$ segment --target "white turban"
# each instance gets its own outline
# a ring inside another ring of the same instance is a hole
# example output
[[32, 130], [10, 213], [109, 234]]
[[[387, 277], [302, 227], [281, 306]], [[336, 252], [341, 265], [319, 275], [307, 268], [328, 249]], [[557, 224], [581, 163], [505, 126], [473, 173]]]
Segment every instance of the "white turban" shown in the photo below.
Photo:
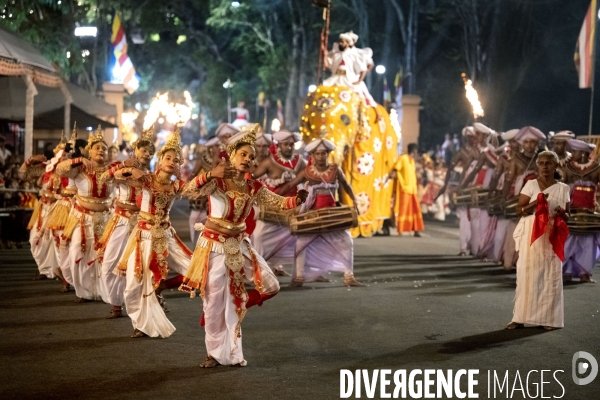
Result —
[[214, 146], [220, 144], [220, 139], [216, 136], [214, 136], [205, 143], [205, 146], [208, 147]]
[[567, 141], [575, 138], [575, 134], [573, 132], [566, 130], [564, 130], [557, 133], [551, 133], [550, 136], [553, 141], [559, 140], [563, 140]]
[[359, 36], [351, 31], [349, 32], [341, 33], [339, 36], [340, 39], [344, 39], [354, 44], [356, 43], [359, 37], [357, 37]]
[[271, 144], [273, 139], [271, 134], [265, 134], [261, 132], [256, 135], [256, 143], [259, 144]]
[[472, 126], [468, 126], [464, 128], [463, 128], [462, 132], [462, 136], [474, 136], [475, 134], [475, 132]]
[[240, 131], [229, 138], [226, 144], [229, 146], [230, 145], [234, 144], [238, 141], [248, 133], [247, 131]]
[[568, 139], [568, 144], [571, 149], [575, 151], [583, 151], [589, 153], [590, 153], [596, 148], [596, 144], [591, 144], [578, 139], [570, 139], [569, 141]]
[[501, 136], [503, 140], [508, 142], [509, 141], [515, 138], [519, 131], [519, 129], [512, 129], [502, 133]]
[[295, 132], [290, 132], [286, 130], [282, 130], [277, 132], [272, 135], [273, 139], [278, 142], [285, 140], [289, 138], [293, 138], [294, 142], [300, 141], [302, 137], [299, 133]]
[[228, 123], [222, 123], [217, 129], [215, 134], [218, 138], [219, 137], [226, 134], [236, 135], [235, 134], [241, 131], [234, 125]]
[[495, 131], [483, 124], [478, 122], [473, 123], [473, 127], [476, 132], [480, 132], [486, 134], [490, 134]]
[[526, 127], [521, 128], [516, 136], [516, 140], [520, 143], [523, 143], [523, 141], [529, 139], [542, 140], [546, 138], [544, 134], [538, 129], [534, 127], [530, 126], [526, 126]]
[[336, 147], [331, 141], [324, 139], [315, 139], [307, 145], [306, 144], [305, 151], [309, 153], [310, 153], [317, 150], [321, 150], [332, 151], [336, 149]]

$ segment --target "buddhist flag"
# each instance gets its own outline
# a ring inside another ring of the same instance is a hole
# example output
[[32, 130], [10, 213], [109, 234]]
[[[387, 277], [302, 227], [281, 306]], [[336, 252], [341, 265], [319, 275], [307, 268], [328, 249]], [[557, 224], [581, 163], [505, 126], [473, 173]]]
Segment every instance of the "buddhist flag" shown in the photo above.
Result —
[[595, 38], [596, 20], [597, 0], [592, 0], [587, 12], [579, 34], [574, 59], [579, 78], [579, 88], [592, 88], [594, 70], [594, 54]]
[[402, 124], [403, 112], [402, 104], [403, 86], [403, 67], [401, 66], [396, 76], [394, 81], [394, 85], [396, 92], [394, 100], [395, 107], [398, 117], [398, 121], [400, 125]]
[[140, 83], [134, 67], [127, 53], [127, 42], [125, 33], [119, 15], [115, 13], [113, 19], [111, 39], [112, 47], [113, 48], [114, 66], [112, 72], [112, 81], [116, 83], [123, 83], [125, 88], [130, 95], [138, 89]]

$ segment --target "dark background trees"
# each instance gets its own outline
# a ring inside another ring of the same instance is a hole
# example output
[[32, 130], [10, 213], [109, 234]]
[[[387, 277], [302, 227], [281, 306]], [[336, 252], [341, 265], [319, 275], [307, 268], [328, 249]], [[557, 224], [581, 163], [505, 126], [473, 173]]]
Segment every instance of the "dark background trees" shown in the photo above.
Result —
[[[244, 100], [254, 120], [262, 121], [263, 111], [256, 108], [260, 92], [270, 101], [269, 121], [276, 116], [276, 100], [282, 100], [286, 128], [296, 129], [300, 110], [309, 85], [315, 83], [323, 11], [308, 0], [239, 0], [239, 6], [230, 0], [59, 0], [9, 0], [1, 12], [0, 26], [15, 32], [37, 45], [49, 59], [57, 63], [65, 77], [93, 92], [98, 90], [109, 75], [111, 12], [116, 11], [121, 14], [129, 42], [129, 54], [142, 80], [140, 89], [128, 99], [129, 104], [147, 104], [156, 92], [189, 90], [206, 118], [209, 129], [227, 118], [226, 92], [221, 85], [229, 78], [236, 83], [232, 90], [232, 101]], [[579, 134], [587, 133], [590, 90], [578, 90], [573, 58], [575, 42], [590, 0], [332, 0], [330, 47], [340, 32], [352, 30], [360, 36], [357, 46], [373, 48], [375, 63], [387, 66], [386, 76], [390, 86], [401, 65], [404, 72], [404, 93], [418, 94], [424, 99], [421, 120], [421, 146], [428, 149], [441, 141], [445, 132], [457, 132], [472, 120], [471, 108], [466, 99], [460, 73], [465, 72], [473, 80], [486, 114], [482, 120], [498, 131], [532, 124], [545, 131], [569, 128]], [[98, 26], [97, 38], [77, 38], [72, 34], [76, 24]], [[383, 78], [372, 73], [366, 81], [377, 101], [382, 101]], [[144, 41], [140, 44], [133, 44], [132, 36]]]

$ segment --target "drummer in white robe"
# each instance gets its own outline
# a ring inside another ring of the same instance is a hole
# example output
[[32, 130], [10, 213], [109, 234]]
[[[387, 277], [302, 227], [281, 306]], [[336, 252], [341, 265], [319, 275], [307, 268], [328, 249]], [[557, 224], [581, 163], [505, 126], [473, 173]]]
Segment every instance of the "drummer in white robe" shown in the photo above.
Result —
[[364, 81], [366, 75], [370, 72], [374, 65], [372, 58], [373, 53], [370, 48], [359, 49], [355, 47], [358, 36], [352, 32], [339, 34], [340, 43], [334, 43], [333, 48], [328, 54], [325, 60], [325, 66], [331, 70], [332, 76], [324, 80], [323, 86], [344, 86], [354, 90], [364, 99], [367, 106], [376, 107], [376, 103], [371, 95]]
[[[564, 257], [564, 241], [555, 247], [550, 241], [554, 228], [562, 223], [556, 215], [564, 215], [569, 209], [570, 198], [568, 185], [555, 180], [554, 175], [558, 166], [558, 157], [555, 152], [545, 151], [538, 155], [536, 163], [538, 167], [538, 178], [527, 181], [520, 193], [517, 209], [517, 213], [521, 218], [513, 235], [519, 254], [517, 265], [517, 283], [513, 318], [507, 329], [523, 328], [525, 324], [541, 326], [548, 330], [564, 327], [564, 309], [562, 271], [562, 262], [557, 253]], [[547, 223], [538, 237], [533, 237], [535, 225], [540, 225], [535, 216], [539, 193], [544, 193], [543, 201], [547, 203]]]

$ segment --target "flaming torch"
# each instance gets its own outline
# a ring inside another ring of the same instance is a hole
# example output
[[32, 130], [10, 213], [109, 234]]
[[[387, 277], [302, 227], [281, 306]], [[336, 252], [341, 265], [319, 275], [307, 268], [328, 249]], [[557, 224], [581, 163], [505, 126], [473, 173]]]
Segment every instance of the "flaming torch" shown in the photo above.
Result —
[[484, 111], [479, 100], [477, 92], [473, 87], [471, 79], [467, 79], [465, 72], [461, 74], [461, 75], [464, 82], [466, 95], [467, 99], [471, 103], [475, 120], [479, 118], [484, 116]]

